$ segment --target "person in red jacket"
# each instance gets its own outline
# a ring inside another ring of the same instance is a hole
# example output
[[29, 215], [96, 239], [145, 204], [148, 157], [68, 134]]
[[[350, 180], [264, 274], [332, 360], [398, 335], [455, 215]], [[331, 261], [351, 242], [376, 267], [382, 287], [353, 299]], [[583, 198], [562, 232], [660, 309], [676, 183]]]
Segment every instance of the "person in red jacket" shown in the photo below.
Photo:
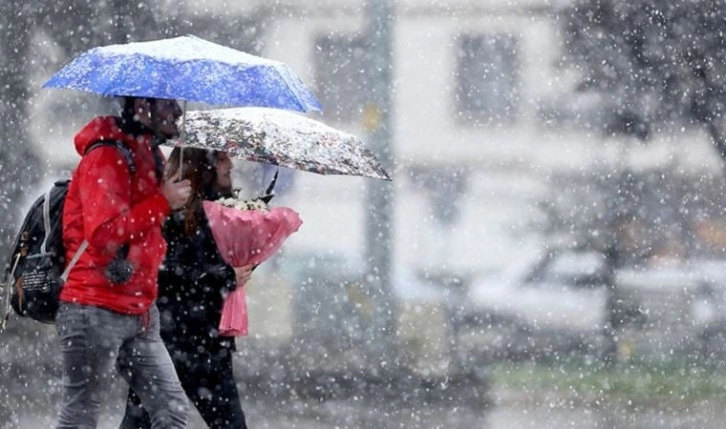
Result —
[[[180, 428], [186, 427], [188, 404], [171, 360], [159, 334], [159, 315], [154, 302], [157, 296], [157, 274], [166, 250], [166, 243], [161, 234], [161, 226], [169, 213], [185, 204], [191, 193], [189, 181], [162, 180], [164, 158], [158, 146], [164, 140], [178, 135], [176, 121], [183, 113], [175, 100], [126, 97], [121, 117], [96, 117], [75, 136], [75, 148], [82, 158], [73, 175], [63, 209], [63, 238], [68, 262], [83, 245], [87, 245], [71, 270], [60, 295], [60, 305], [56, 318], [63, 359], [63, 402], [57, 428], [96, 428], [103, 394], [108, 390], [114, 366], [134, 389], [151, 415], [153, 427]], [[121, 149], [112, 145], [104, 145], [87, 152], [88, 148], [100, 141], [117, 141], [124, 146], [133, 163], [133, 170]]]

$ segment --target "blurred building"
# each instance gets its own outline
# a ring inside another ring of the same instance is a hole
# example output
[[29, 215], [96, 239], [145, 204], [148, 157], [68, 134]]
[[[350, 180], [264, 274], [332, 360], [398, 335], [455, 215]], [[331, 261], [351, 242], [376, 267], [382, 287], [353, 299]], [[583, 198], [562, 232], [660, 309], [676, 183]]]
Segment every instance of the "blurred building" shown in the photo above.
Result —
[[[474, 277], [501, 270], [527, 254], [542, 252], [549, 244], [541, 202], [572, 182], [550, 180], [555, 176], [580, 176], [592, 171], [617, 171], [663, 166], [677, 170], [716, 172], [722, 167], [705, 134], [680, 130], [662, 130], [647, 146], [634, 144], [626, 138], [606, 138], [586, 125], [597, 112], [597, 99], [575, 92], [579, 76], [576, 69], [560, 62], [563, 45], [558, 12], [566, 0], [398, 0], [394, 2], [393, 33], [392, 135], [394, 200], [392, 217], [393, 265], [431, 278], [445, 271]], [[255, 48], [261, 55], [286, 62], [315, 90], [326, 111], [315, 118], [365, 138], [369, 121], [376, 121], [366, 97], [373, 84], [368, 78], [367, 9], [363, 0], [249, 0], [244, 2], [211, 0], [175, 4], [179, 10], [216, 17], [222, 27], [234, 16], [264, 16]], [[370, 209], [364, 192], [369, 179], [297, 173], [276, 201], [298, 209], [305, 224], [286, 244], [284, 253], [364, 254], [366, 213]], [[75, 156], [59, 154], [58, 146], [48, 145], [46, 137], [43, 149], [50, 159], [71, 163]], [[237, 165], [242, 176], [265, 174], [258, 165]], [[65, 139], [82, 124], [68, 123], [55, 134]], [[35, 134], [48, 134], [40, 114]], [[280, 326], [288, 325], [291, 315], [280, 316]], [[292, 335], [284, 326], [275, 332]], [[263, 182], [250, 180], [248, 186]], [[407, 284], [396, 284], [405, 291]]]
[[[537, 204], [552, 186], [548, 179], [554, 174], [580, 174], [595, 169], [620, 168], [631, 165], [661, 165], [676, 162], [714, 172], [721, 166], [705, 135], [667, 131], [645, 146], [633, 145], [622, 139], [605, 139], [596, 131], [582, 126], [597, 101], [576, 92], [578, 72], [560, 62], [563, 47], [558, 12], [567, 1], [531, 0], [462, 0], [439, 2], [428, 0], [400, 0], [394, 2], [393, 31], [392, 139], [394, 187], [394, 262], [428, 270], [432, 267], [478, 272], [496, 270], [517, 258], [522, 249], [543, 247], [538, 224], [542, 220]], [[315, 91], [326, 110], [318, 119], [365, 138], [367, 122], [373, 120], [366, 98], [370, 88], [366, 38], [367, 12], [365, 2], [355, 0], [233, 1], [214, 0], [205, 3], [183, 2], [173, 8], [175, 14], [209, 15], [223, 27], [239, 16], [261, 16], [254, 49], [264, 56], [287, 62]], [[284, 199], [302, 210], [306, 233], [294, 238], [289, 246], [359, 252], [364, 244], [365, 179], [297, 174], [287, 175]], [[74, 165], [78, 157], [67, 141], [98, 110], [114, 111], [111, 103], [70, 91], [46, 90], [36, 93], [32, 133], [40, 151], [56, 169]], [[70, 103], [86, 114], [55, 119], [57, 109]], [[256, 166], [239, 165], [240, 177], [267, 174]], [[38, 44], [36, 55], [57, 56], [52, 45]], [[39, 68], [32, 87], [39, 87], [46, 77]], [[246, 187], [262, 186], [263, 179], [244, 181]]]
[[[557, 196], [559, 186], [571, 187], [572, 206], [591, 201], [581, 193], [593, 192], [584, 176], [598, 172], [642, 171], [650, 168], [716, 174], [722, 166], [706, 135], [667, 129], [644, 146], [624, 137], [606, 138], [588, 125], [598, 120], [598, 99], [576, 92], [579, 76], [575, 68], [561, 62], [564, 45], [558, 14], [565, 1], [461, 1], [395, 0], [393, 21], [392, 148], [394, 155], [393, 264], [430, 280], [443, 273], [453, 273], [467, 279], [501, 271], [526, 256], [545, 252], [552, 244], [542, 203]], [[246, 2], [244, 8], [267, 8], [270, 16], [259, 44], [262, 55], [288, 62], [315, 89], [326, 111], [318, 117], [327, 123], [365, 137], [370, 116], [367, 93], [375, 83], [368, 81], [367, 9], [363, 1], [280, 1], [269, 7], [265, 2]], [[300, 211], [305, 222], [300, 234], [291, 239], [286, 252], [363, 253], [365, 242], [365, 212], [370, 209], [365, 198], [366, 179], [297, 175], [294, 189], [284, 199]], [[445, 321], [439, 307], [461, 302], [460, 291], [449, 291], [435, 299], [411, 297], [402, 292], [421, 285], [402, 284], [399, 276], [394, 276], [394, 290], [421, 306], [402, 314], [402, 336], [434, 332], [425, 327], [433, 320]], [[557, 246], [578, 245], [577, 238], [567, 237]], [[670, 228], [659, 225], [660, 230], [644, 232], [656, 237]], [[593, 207], [596, 217], [609, 209]], [[438, 338], [452, 336], [446, 330]]]
[[[678, 146], [691, 139], [688, 154], [679, 155], [679, 162], [714, 169], [720, 164], [704, 136], [685, 134], [657, 137], [646, 147], [625, 148], [629, 141], [602, 138], [598, 132], [578, 126], [584, 116], [593, 114], [594, 100], [575, 92], [578, 76], [574, 69], [560, 64], [563, 45], [557, 12], [567, 1], [455, 1], [407, 0], [394, 2], [393, 78], [392, 93], [395, 203], [393, 228], [395, 263], [436, 270], [442, 268], [472, 272], [495, 270], [512, 262], [523, 249], [543, 246], [536, 224], [540, 219], [537, 204], [550, 187], [548, 180], [555, 173], [581, 174], [594, 168], [655, 165], [671, 162]], [[318, 119], [358, 135], [366, 137], [366, 122], [371, 120], [366, 98], [369, 89], [366, 35], [367, 10], [364, 2], [348, 0], [237, 2], [215, 1], [198, 10], [213, 14], [248, 14], [264, 10], [267, 17], [258, 47], [262, 55], [288, 62], [315, 90], [326, 110]], [[358, 252], [364, 244], [365, 179], [314, 176], [306, 173], [296, 175], [296, 187], [288, 197], [303, 213], [305, 233], [293, 239], [290, 246]]]

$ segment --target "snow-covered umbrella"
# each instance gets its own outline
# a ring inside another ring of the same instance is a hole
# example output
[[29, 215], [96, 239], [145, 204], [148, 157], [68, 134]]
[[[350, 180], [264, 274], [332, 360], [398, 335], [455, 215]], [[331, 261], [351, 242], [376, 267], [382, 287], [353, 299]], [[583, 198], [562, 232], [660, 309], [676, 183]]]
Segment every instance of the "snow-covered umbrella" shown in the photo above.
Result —
[[236, 158], [322, 174], [354, 175], [386, 180], [391, 179], [372, 153], [358, 137], [331, 127], [321, 122], [294, 112], [276, 109], [248, 107], [187, 112], [181, 139], [169, 141], [165, 144], [223, 151]]
[[236, 107], [238, 108], [192, 111], [187, 113], [181, 139], [168, 140], [165, 145], [217, 150], [228, 153], [231, 157], [321, 174], [334, 174], [369, 177], [376, 179], [391, 180], [373, 154], [358, 137], [336, 129], [321, 122], [294, 112], [256, 107]]
[[180, 37], [144, 42], [112, 45], [93, 48], [78, 56], [49, 79], [42, 87], [81, 90], [108, 96], [135, 96], [183, 100], [222, 106], [258, 106], [294, 110], [304, 112], [322, 110], [319, 102], [312, 92], [292, 70], [289, 66], [281, 62], [253, 55], [189, 35]]

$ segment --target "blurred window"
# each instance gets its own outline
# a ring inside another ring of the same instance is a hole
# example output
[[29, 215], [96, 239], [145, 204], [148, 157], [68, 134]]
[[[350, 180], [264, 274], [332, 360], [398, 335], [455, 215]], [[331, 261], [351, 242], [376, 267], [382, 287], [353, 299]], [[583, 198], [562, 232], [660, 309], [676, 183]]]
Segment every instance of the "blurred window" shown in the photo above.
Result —
[[366, 100], [365, 81], [366, 64], [365, 59], [366, 53], [364, 37], [357, 35], [345, 35], [325, 34], [317, 37], [315, 44], [315, 79], [317, 86], [317, 94], [322, 104], [324, 111], [324, 116], [333, 120], [346, 122], [359, 121]]
[[518, 43], [515, 37], [503, 34], [491, 35], [461, 35], [458, 40], [456, 79], [456, 99], [457, 117], [460, 121], [487, 124], [513, 122], [516, 118], [518, 94], [517, 86], [518, 76]]

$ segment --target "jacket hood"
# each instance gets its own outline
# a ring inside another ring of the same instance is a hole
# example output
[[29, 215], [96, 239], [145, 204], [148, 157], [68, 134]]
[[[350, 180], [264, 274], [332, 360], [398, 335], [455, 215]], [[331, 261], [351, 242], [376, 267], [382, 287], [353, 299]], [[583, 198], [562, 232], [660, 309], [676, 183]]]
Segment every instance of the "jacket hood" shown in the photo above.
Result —
[[125, 141], [124, 134], [119, 126], [117, 117], [112, 116], [96, 117], [82, 128], [76, 135], [74, 139], [75, 147], [78, 154], [83, 156], [90, 145], [101, 140], [118, 140]]

